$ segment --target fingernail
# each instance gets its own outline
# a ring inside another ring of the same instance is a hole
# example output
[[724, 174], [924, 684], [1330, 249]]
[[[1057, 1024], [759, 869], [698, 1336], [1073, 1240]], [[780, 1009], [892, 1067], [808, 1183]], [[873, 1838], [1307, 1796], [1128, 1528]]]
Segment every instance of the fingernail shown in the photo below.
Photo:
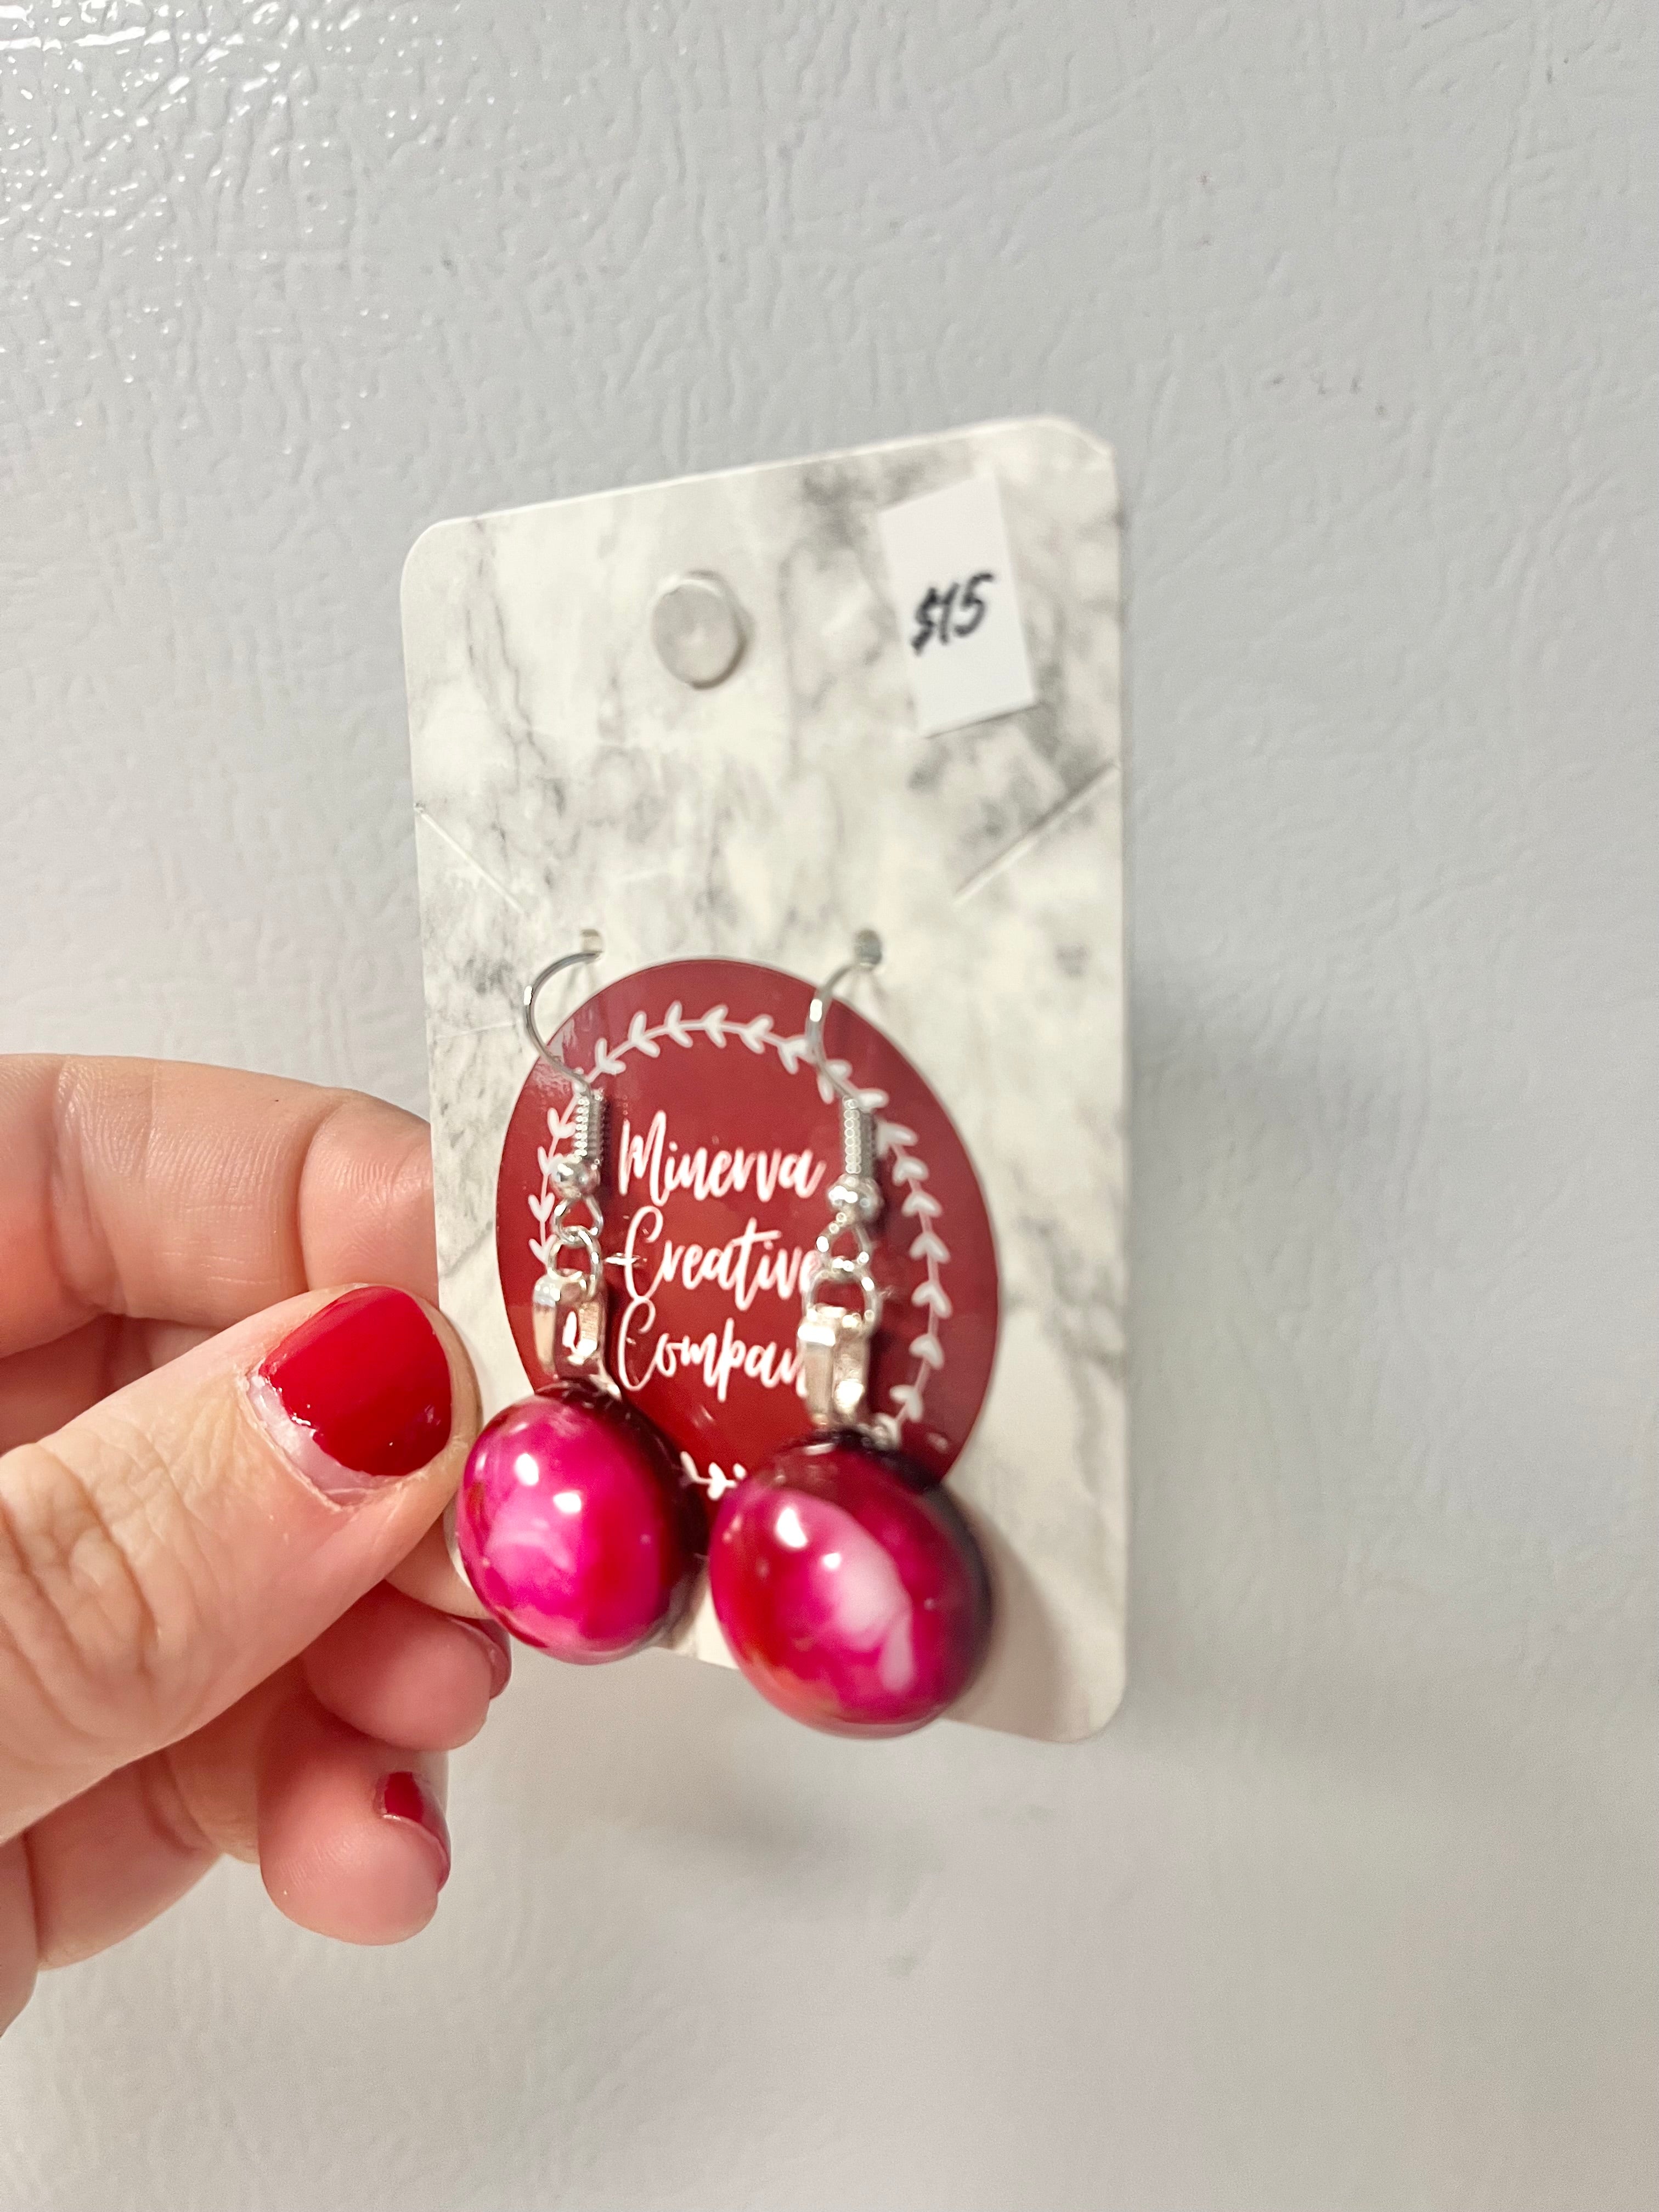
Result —
[[441, 1890], [451, 1871], [451, 1844], [444, 1814], [428, 1785], [413, 1771], [398, 1771], [385, 1777], [378, 1794], [378, 1808], [384, 1817], [416, 1826], [434, 1846], [437, 1864], [437, 1887]]
[[448, 1442], [452, 1419], [452, 1382], [444, 1347], [418, 1301], [403, 1291], [370, 1286], [346, 1293], [316, 1312], [275, 1347], [248, 1379], [248, 1394], [255, 1409], [289, 1460], [318, 1488], [334, 1498], [360, 1496], [382, 1480], [405, 1476], [428, 1464]]
[[504, 1690], [511, 1678], [512, 1664], [508, 1639], [505, 1631], [493, 1623], [468, 1620], [458, 1620], [455, 1625], [482, 1642], [488, 1656], [491, 1672], [490, 1697], [492, 1700]]

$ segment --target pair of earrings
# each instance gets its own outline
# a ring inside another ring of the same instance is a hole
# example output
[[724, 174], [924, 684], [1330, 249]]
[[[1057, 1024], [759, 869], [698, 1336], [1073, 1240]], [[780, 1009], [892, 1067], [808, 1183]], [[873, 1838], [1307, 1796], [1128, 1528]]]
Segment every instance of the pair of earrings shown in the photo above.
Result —
[[794, 1718], [834, 1734], [902, 1735], [936, 1717], [962, 1695], [982, 1660], [990, 1626], [990, 1586], [980, 1549], [957, 1506], [906, 1458], [872, 1440], [866, 1403], [871, 1352], [883, 1310], [872, 1234], [882, 1213], [872, 1118], [860, 1095], [828, 1061], [823, 1025], [842, 982], [881, 961], [880, 939], [863, 930], [848, 962], [812, 997], [805, 1032], [808, 1055], [838, 1102], [842, 1170], [828, 1192], [831, 1216], [802, 1273], [802, 1311], [797, 1338], [810, 1431], [724, 1494], [707, 1538], [702, 1510], [663, 1437], [623, 1396], [605, 1367], [606, 1296], [602, 1249], [605, 1099], [556, 1054], [537, 1024], [537, 998], [555, 975], [599, 957], [598, 935], [540, 971], [523, 994], [523, 1023], [536, 1051], [575, 1092], [573, 1143], [551, 1165], [558, 1200], [548, 1227], [546, 1269], [533, 1294], [534, 1340], [549, 1386], [497, 1415], [478, 1436], [463, 1475], [454, 1519], [457, 1556], [479, 1599], [516, 1635], [556, 1657], [582, 1664], [623, 1657], [670, 1635], [687, 1610], [705, 1550], [712, 1603], [735, 1664], [766, 1698]]

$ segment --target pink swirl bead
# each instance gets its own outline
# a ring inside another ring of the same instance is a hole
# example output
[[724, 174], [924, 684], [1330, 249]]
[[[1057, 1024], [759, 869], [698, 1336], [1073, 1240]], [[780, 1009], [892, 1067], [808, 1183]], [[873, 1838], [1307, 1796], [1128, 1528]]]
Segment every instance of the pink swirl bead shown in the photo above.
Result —
[[463, 1472], [456, 1512], [457, 1547], [474, 1590], [493, 1614], [521, 1639], [568, 1662], [596, 1663], [628, 1656], [664, 1636], [683, 1612], [697, 1564], [678, 1471], [652, 1428], [622, 1402], [586, 1384], [568, 1384], [507, 1407], [480, 1431]]
[[880, 1452], [853, 1433], [813, 1438], [788, 1448], [722, 1500], [708, 1553], [713, 1605], [737, 1666], [765, 1698], [793, 1718], [830, 1734], [893, 1736], [918, 1729], [948, 1709], [969, 1685], [985, 1654], [992, 1617], [988, 1579], [978, 1546], [955, 1504], [896, 1456]]

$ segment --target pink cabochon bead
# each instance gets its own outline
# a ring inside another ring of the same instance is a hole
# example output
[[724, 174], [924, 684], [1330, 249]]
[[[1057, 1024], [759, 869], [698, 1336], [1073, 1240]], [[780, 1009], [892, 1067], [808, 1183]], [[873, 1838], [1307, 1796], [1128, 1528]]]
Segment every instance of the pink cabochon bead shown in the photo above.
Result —
[[896, 1458], [851, 1434], [816, 1437], [789, 1447], [726, 1497], [714, 1523], [708, 1561], [714, 1608], [737, 1665], [763, 1696], [794, 1719], [833, 1734], [889, 1737], [914, 1730], [944, 1712], [969, 1686], [984, 1655], [992, 1617], [988, 1582], [978, 1545], [953, 1502]]
[[652, 1429], [617, 1400], [591, 1386], [576, 1382], [509, 1406], [483, 1429], [466, 1462], [457, 1503], [456, 1543], [469, 1578], [480, 1600], [516, 1636], [559, 1659], [594, 1664], [627, 1656], [661, 1638], [684, 1609], [696, 1563], [678, 1472]]

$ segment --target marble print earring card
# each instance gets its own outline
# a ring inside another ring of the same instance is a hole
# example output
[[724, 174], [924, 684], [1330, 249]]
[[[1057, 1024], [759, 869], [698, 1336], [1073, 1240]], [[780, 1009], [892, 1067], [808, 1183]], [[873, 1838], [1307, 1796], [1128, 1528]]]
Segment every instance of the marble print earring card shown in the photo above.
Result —
[[[682, 1328], [653, 1309], [636, 1358], [704, 1364], [708, 1419], [688, 1453], [704, 1486], [739, 1479], [715, 1443], [733, 1392], [793, 1389], [788, 1218], [774, 1223], [730, 1164], [673, 1170], [699, 1140], [665, 1079], [733, 1095], [738, 1060], [757, 1070], [731, 1157], [809, 1160], [769, 1179], [764, 1204], [783, 1207], [836, 1161], [835, 1126], [799, 1049], [805, 995], [870, 926], [886, 949], [833, 1038], [851, 1073], [860, 1036], [891, 1076], [882, 1170], [902, 1284], [884, 1304], [884, 1416], [907, 1449], [945, 1437], [951, 1485], [992, 1563], [999, 1619], [990, 1658], [956, 1718], [1054, 1741], [1087, 1736], [1111, 1717], [1122, 1690], [1127, 1522], [1124, 1367], [1126, 1173], [1119, 497], [1110, 450], [1069, 423], [1032, 419], [436, 524], [410, 553], [402, 591], [421, 891], [442, 1303], [468, 1340], [491, 1413], [531, 1387], [514, 1305], [538, 1232], [538, 1154], [558, 1146], [556, 1101], [523, 1139], [534, 1056], [517, 1019], [524, 981], [596, 927], [604, 954], [541, 1011], [580, 1040], [630, 1122], [630, 1174], [663, 1176], [678, 1206], [665, 1297], [684, 1291], [689, 1247], [702, 1320]], [[994, 1347], [972, 1334], [983, 1301], [954, 1299], [950, 1228], [928, 1213], [930, 1146], [969, 1163], [994, 1252]], [[605, 1235], [612, 1305], [638, 1316], [640, 1220], [637, 1187]], [[726, 1657], [706, 1601], [678, 1640], [690, 1656]], [[926, 1429], [928, 1408], [971, 1401], [966, 1442]], [[762, 1143], [768, 1115], [808, 1134]], [[651, 975], [674, 967], [696, 982], [658, 991]], [[510, 1129], [525, 1188], [502, 1175]], [[977, 1396], [963, 1382], [981, 1358], [989, 1377]]]

